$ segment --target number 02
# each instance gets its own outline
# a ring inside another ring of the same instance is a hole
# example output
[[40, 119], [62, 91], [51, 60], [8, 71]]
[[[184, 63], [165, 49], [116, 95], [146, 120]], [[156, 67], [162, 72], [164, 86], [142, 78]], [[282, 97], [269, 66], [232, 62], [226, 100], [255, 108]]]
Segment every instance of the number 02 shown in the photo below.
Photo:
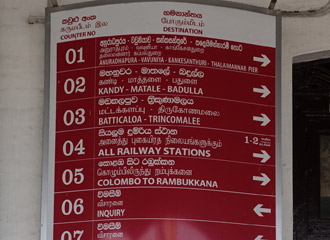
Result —
[[83, 77], [78, 77], [74, 82], [74, 80], [70, 78], [66, 79], [65, 83], [64, 84], [64, 89], [65, 93], [69, 95], [69, 94], [81, 92], [85, 92], [85, 78]]

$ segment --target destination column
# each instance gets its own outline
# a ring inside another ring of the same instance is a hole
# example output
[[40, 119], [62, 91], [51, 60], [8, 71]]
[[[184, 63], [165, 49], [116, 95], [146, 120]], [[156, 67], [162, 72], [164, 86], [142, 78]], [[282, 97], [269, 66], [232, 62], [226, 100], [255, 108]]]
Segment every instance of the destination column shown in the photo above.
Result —
[[[200, 229], [202, 233], [199, 237], [218, 236], [254, 239], [264, 235], [266, 239], [275, 239], [275, 106], [274, 49], [217, 39], [183, 36], [143, 34], [98, 38], [96, 44], [98, 53], [109, 52], [98, 56], [96, 76], [96, 138], [95, 186], [98, 190], [94, 197], [99, 200], [94, 216], [98, 223], [98, 229], [95, 225], [94, 237], [105, 239], [109, 237], [144, 239], [141, 229], [145, 232], [152, 231], [155, 238], [162, 240], [168, 236], [161, 229], [167, 226], [175, 232], [174, 239], [180, 239], [178, 232], [193, 239], [198, 239], [195, 230]], [[254, 57], [265, 53], [272, 61], [268, 68], [262, 67], [260, 61], [254, 61]], [[226, 48], [217, 48], [221, 45], [208, 46], [201, 41], [225, 43]], [[154, 53], [158, 57], [148, 57]]]

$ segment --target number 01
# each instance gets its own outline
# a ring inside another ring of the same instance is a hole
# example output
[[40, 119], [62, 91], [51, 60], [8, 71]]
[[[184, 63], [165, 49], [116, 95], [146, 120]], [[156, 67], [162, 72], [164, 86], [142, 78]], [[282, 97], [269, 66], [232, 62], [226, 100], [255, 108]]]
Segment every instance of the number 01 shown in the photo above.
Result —
[[70, 64], [74, 64], [75, 62], [80, 63], [85, 62], [85, 60], [83, 58], [83, 47], [82, 47], [77, 50], [76, 50], [72, 48], [68, 49], [65, 56], [66, 62], [66, 63]]

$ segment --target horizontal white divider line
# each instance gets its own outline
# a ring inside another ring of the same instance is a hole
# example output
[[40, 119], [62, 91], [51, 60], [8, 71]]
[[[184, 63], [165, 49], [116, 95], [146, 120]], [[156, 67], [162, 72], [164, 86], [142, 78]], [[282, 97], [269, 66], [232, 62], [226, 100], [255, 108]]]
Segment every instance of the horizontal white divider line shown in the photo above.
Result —
[[[122, 64], [117, 64], [102, 66], [96, 66], [84, 68], [80, 68], [67, 70], [63, 71], [58, 71], [55, 73], [62, 73], [80, 70], [84, 70], [91, 69], [115, 67], [123, 67], [136, 66], [143, 65], [141, 66], [153, 65], [168, 66], [189, 67], [197, 67], [202, 69], [205, 68], [223, 71], [226, 71], [239, 73], [266, 77], [275, 78], [275, 76], [271, 75], [258, 74], [249, 72], [239, 71], [229, 69], [206, 66], [204, 66], [185, 64], [181, 64], [169, 63], [165, 62], [163, 63], [142, 63]], [[199, 60], [203, 60], [205, 59], [201, 59]]]
[[75, 223], [92, 222], [96, 222], [115, 221], [140, 221], [157, 220], [164, 221], [162, 220], [179, 221], [198, 222], [214, 223], [223, 224], [241, 225], [244, 226], [252, 226], [259, 227], [274, 228], [275, 230], [275, 226], [267, 225], [250, 224], [246, 223], [241, 223], [222, 221], [209, 220], [197, 219], [186, 219], [166, 218], [126, 218], [118, 219], [120, 218], [115, 218], [113, 219], [94, 220], [76, 221], [72, 222], [68, 222], [54, 223], [55, 224], [66, 224]]
[[62, 133], [75, 131], [88, 130], [98, 129], [115, 127], [119, 127], [123, 128], [124, 127], [147, 127], [149, 126], [160, 127], [164, 126], [169, 127], [183, 127], [192, 128], [196, 129], [196, 128], [212, 130], [222, 131], [239, 133], [248, 134], [254, 135], [271, 137], [275, 137], [275, 135], [269, 134], [265, 134], [252, 132], [248, 132], [235, 130], [226, 129], [216, 128], [206, 127], [185, 125], [157, 124], [133, 124], [129, 125], [120, 125], [104, 126], [96, 127], [84, 128], [74, 129], [68, 130], [56, 131], [56, 133]]
[[230, 193], [234, 194], [245, 195], [258, 196], [275, 198], [277, 196], [273, 195], [260, 194], [252, 193], [241, 192], [222, 190], [206, 189], [202, 188], [174, 187], [167, 187], [161, 186], [157, 187], [153, 186], [137, 186], [135, 187], [119, 187], [103, 188], [87, 189], [70, 191], [54, 192], [54, 194], [71, 193], [77, 192], [92, 191], [106, 191], [116, 189], [163, 189], [178, 190], [178, 189], [182, 190], [186, 190], [205, 191], [211, 192]]
[[[276, 167], [276, 165], [263, 163], [254, 163], [244, 162], [232, 160], [223, 159], [211, 158], [201, 157], [183, 156], [163, 155], [127, 155], [123, 156], [118, 156], [100, 157], [81, 159], [79, 159], [63, 161], [55, 161], [55, 164], [80, 161], [92, 160], [96, 161], [98, 160], [105, 161], [108, 159], [116, 158], [117, 159], [125, 158], [142, 157], [151, 157], [158, 158], [156, 157], [175, 158], [180, 158], [185, 159], [183, 158], [198, 159], [202, 159], [203, 161], [207, 160], [214, 161], [227, 162], [241, 164], [254, 165], [259, 166]], [[150, 167], [158, 167], [158, 166], [151, 166], [143, 165], [141, 166]], [[125, 167], [125, 165], [121, 165], [123, 166], [117, 166], [120, 167]], [[160, 167], [164, 165], [159, 165], [159, 168]], [[107, 167], [108, 166], [101, 166], [103, 167]], [[110, 166], [108, 167], [113, 167], [114, 166]]]
[[[55, 103], [62, 103], [76, 101], [92, 99], [101, 98], [116, 98], [126, 96], [165, 96], [172, 97], [177, 96], [181, 97], [200, 98], [210, 99], [214, 100], [223, 101], [233, 102], [246, 104], [255, 105], [267, 107], [275, 108], [275, 105], [270, 105], [258, 103], [242, 101], [229, 99], [223, 98], [209, 97], [205, 96], [191, 95], [186, 94], [160, 93], [153, 93], [149, 94], [141, 93], [143, 94], [137, 93], [133, 93], [129, 94], [123, 94], [105, 95], [92, 97], [86, 98], [80, 98], [69, 100], [58, 101]], [[149, 107], [154, 106], [158, 106], [156, 102], [154, 105], [146, 105]], [[119, 107], [131, 107], [128, 105], [121, 105]], [[105, 104], [101, 106], [111, 106]], [[217, 111], [215, 110], [209, 110], [212, 111]], [[117, 104], [116, 103], [116, 107], [118, 107]], [[188, 106], [184, 106], [182, 107], [186, 107]]]

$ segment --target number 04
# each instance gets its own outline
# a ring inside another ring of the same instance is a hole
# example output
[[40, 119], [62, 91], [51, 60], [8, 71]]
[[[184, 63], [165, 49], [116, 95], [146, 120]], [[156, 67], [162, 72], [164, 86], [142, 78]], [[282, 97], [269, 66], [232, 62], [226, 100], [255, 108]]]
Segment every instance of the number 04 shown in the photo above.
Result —
[[73, 142], [69, 140], [67, 140], [63, 145], [63, 149], [62, 147], [63, 153], [66, 157], [71, 156], [75, 151], [77, 154], [78, 155], [84, 155], [85, 153], [85, 149], [83, 141], [83, 139], [80, 139], [78, 143], [74, 146]]

